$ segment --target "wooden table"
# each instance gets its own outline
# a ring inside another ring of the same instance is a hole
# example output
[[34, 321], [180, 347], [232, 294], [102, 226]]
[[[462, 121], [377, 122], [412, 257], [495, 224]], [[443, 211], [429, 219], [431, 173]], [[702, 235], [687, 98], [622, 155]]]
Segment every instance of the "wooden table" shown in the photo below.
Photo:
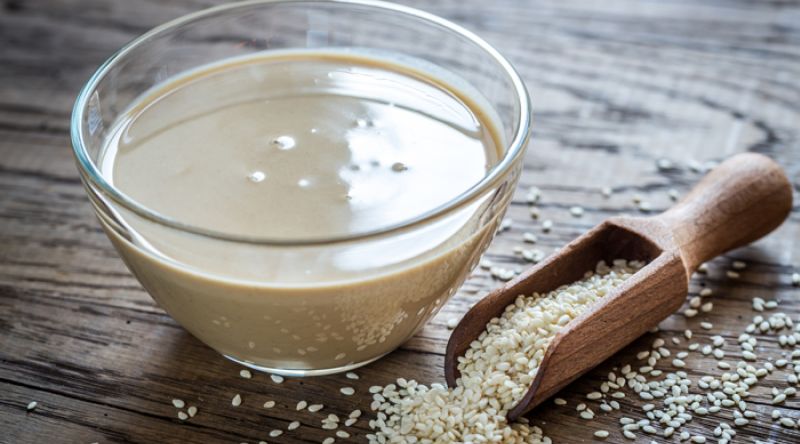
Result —
[[[287, 381], [279, 386], [260, 374], [249, 380], [238, 377], [239, 369], [189, 335], [152, 302], [121, 262], [95, 220], [74, 168], [68, 135], [69, 113], [75, 96], [94, 68], [123, 43], [156, 24], [214, 3], [203, 0], [1, 0], [0, 5], [0, 443], [64, 442], [211, 443], [259, 442], [317, 443], [327, 436], [318, 426], [324, 412], [369, 411], [367, 387], [405, 376], [427, 383], [443, 380], [442, 355], [448, 336], [446, 323], [500, 282], [478, 268], [458, 294], [428, 326], [399, 350], [360, 371], [359, 382], [339, 376]], [[535, 106], [535, 129], [519, 191], [508, 215], [515, 223], [491, 245], [490, 260], [519, 270], [527, 265], [512, 252], [526, 230], [538, 233], [539, 247], [548, 253], [608, 216], [639, 212], [632, 198], [638, 194], [658, 212], [670, 206], [669, 189], [685, 192], [700, 176], [697, 166], [743, 151], [765, 152], [783, 164], [796, 189], [800, 188], [800, 3], [785, 2], [653, 0], [645, 1], [510, 2], [421, 0], [408, 2], [468, 26], [497, 46], [514, 62], [528, 83]], [[752, 297], [780, 300], [779, 309], [800, 322], [800, 290], [790, 284], [790, 274], [800, 270], [800, 214], [797, 203], [789, 221], [768, 238], [711, 263], [709, 275], [693, 279], [693, 295], [703, 284], [714, 290], [714, 311], [689, 319], [679, 313], [662, 322], [660, 334], [674, 352], [686, 348], [669, 342], [689, 327], [702, 345], [714, 334], [725, 336], [729, 363], [741, 358], [736, 338], [756, 313], [751, 308]], [[656, 335], [649, 334], [561, 393], [569, 406], [545, 405], [534, 412], [534, 418], [557, 443], [590, 442], [596, 428], [612, 431], [606, 442], [624, 442], [616, 422], [623, 415], [641, 418], [640, 400], [621, 399], [621, 412], [601, 413], [591, 422], [578, 418], [574, 408], [615, 364], [635, 361], [635, 352], [647, 348]], [[785, 373], [775, 372], [753, 389], [749, 404], [759, 418], [740, 430], [735, 442], [799, 443], [800, 431], [783, 428], [769, 419], [772, 386], [786, 388]], [[540, 217], [554, 220], [554, 229], [547, 235], [530, 215], [524, 192], [532, 185], [541, 188]], [[691, 377], [719, 373], [715, 359], [694, 352], [686, 359]], [[695, 418], [686, 429], [711, 438], [720, 417]], [[760, 340], [758, 355], [775, 359], [792, 348], [780, 348], [774, 335]], [[179, 422], [172, 399], [177, 397], [200, 407], [197, 417]], [[277, 439], [266, 439], [271, 428], [283, 428], [296, 417], [304, 426]], [[326, 404], [322, 413], [295, 412], [299, 399]], [[785, 416], [800, 417], [800, 398], [790, 397], [780, 408]], [[734, 258], [748, 262], [739, 279], [724, 276]], [[356, 432], [347, 442], [363, 442], [369, 426], [363, 419], [349, 430]], [[337, 389], [346, 384], [357, 387], [357, 396], [342, 397]], [[674, 442], [678, 440], [640, 434], [640, 442]], [[586, 213], [578, 219], [568, 212], [572, 205], [581, 205]], [[231, 398], [239, 392], [245, 401], [240, 408], [231, 408]], [[277, 407], [268, 411], [260, 406], [267, 398], [277, 400]], [[657, 159], [670, 159], [675, 168], [658, 169]], [[607, 185], [615, 191], [607, 200], [599, 190]], [[698, 328], [703, 320], [714, 323], [712, 332]], [[34, 411], [25, 411], [30, 401], [39, 402]], [[720, 416], [731, 423], [729, 409]], [[665, 359], [658, 368], [671, 369]]]

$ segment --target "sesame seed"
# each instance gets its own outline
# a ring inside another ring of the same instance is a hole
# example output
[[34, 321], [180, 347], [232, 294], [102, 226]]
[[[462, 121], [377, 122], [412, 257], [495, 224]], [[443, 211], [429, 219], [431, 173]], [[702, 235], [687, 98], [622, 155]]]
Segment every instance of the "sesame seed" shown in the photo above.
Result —
[[584, 213], [584, 209], [582, 207], [578, 206], [574, 206], [570, 208], [570, 212], [573, 217], [582, 217]]
[[241, 369], [239, 373], [240, 377], [244, 378], [245, 379], [250, 379], [252, 378], [252, 374], [249, 370], [245, 369]]
[[264, 408], [273, 408], [276, 404], [276, 402], [271, 400], [270, 401], [266, 401], [263, 405]]
[[28, 411], [32, 411], [37, 407], [38, 403], [37, 401], [32, 401], [27, 404], [26, 409]]
[[542, 222], [542, 229], [545, 233], [550, 232], [553, 226], [553, 224], [552, 220], [548, 219]]
[[241, 405], [242, 401], [241, 395], [237, 394], [232, 398], [231, 404], [233, 405], [231, 406], [237, 407]]
[[731, 270], [727, 270], [726, 272], [726, 276], [729, 278], [733, 279], [737, 279], [741, 276], [740, 275], [738, 272]]
[[336, 432], [336, 436], [340, 438], [349, 438], [350, 436], [351, 435], [347, 432], [342, 430], [340, 430]]
[[446, 325], [448, 329], [453, 329], [458, 325], [459, 319], [454, 317], [452, 317], [448, 319]]
[[302, 400], [298, 402], [296, 406], [296, 411], [300, 411], [306, 408], [308, 404], [305, 400]]
[[739, 260], [736, 260], [732, 262], [732, 268], [735, 270], [742, 270], [746, 268], [747, 266], [748, 265], [744, 262]]
[[185, 403], [183, 400], [179, 399], [175, 398], [177, 399], [172, 399], [172, 405], [176, 408], [181, 409], [185, 407]]
[[300, 427], [300, 422], [298, 421], [293, 421], [287, 426], [287, 430], [294, 430]]
[[668, 190], [668, 194], [669, 198], [673, 201], [677, 201], [678, 200], [680, 196], [678, 191], [675, 189], [670, 189]]
[[355, 389], [351, 387], [344, 387], [340, 388], [340, 390], [341, 393], [346, 396], [350, 396], [354, 394], [355, 393]]
[[713, 328], [713, 324], [709, 322], [701, 322], [700, 324], [701, 328], [705, 329], [706, 330], [710, 330]]
[[272, 437], [277, 437], [283, 434], [283, 431], [278, 429], [273, 429], [275, 430], [270, 431], [269, 436]]
[[567, 403], [567, 401], [562, 398], [555, 398], [554, 401], [555, 404], [561, 406], [566, 405]]
[[359, 377], [356, 373], [352, 372], [347, 372], [345, 376], [346, 376], [346, 378], [353, 380], [358, 380], [359, 378]]
[[408, 170], [408, 166], [401, 162], [396, 162], [391, 165], [391, 169], [395, 172], [402, 172]]
[[317, 412], [323, 409], [324, 408], [323, 404], [313, 404], [309, 406], [307, 410], [312, 413]]
[[274, 374], [271, 374], [270, 377], [272, 380], [274, 382], [278, 384], [284, 382], [284, 378], [282, 376]]
[[602, 196], [606, 198], [610, 197], [613, 192], [612, 188], [610, 187], [602, 187], [600, 191]]
[[189, 417], [190, 416], [186, 413], [182, 411], [179, 411], [177, 415], [180, 420], [183, 421], [188, 419]]
[[328, 437], [322, 441], [322, 444], [333, 444], [335, 441], [335, 439], [331, 437]]

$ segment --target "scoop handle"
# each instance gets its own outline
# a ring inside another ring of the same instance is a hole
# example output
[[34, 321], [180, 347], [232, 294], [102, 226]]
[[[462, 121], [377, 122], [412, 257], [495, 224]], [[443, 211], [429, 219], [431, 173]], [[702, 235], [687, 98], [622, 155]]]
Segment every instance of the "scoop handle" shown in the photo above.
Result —
[[674, 241], [679, 248], [688, 274], [694, 272], [700, 264], [728, 251], [759, 239], [780, 225], [790, 213], [792, 205], [792, 187], [784, 172], [778, 164], [766, 156], [754, 153], [743, 153], [733, 156], [716, 167], [699, 182], [680, 202], [658, 217], [671, 230]]

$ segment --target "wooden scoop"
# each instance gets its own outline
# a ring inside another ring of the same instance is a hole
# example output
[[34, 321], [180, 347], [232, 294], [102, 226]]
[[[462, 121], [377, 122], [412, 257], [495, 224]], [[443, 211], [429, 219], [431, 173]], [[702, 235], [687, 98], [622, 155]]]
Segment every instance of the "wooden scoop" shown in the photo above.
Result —
[[725, 252], [757, 240], [779, 226], [789, 213], [792, 205], [792, 189], [787, 177], [775, 162], [763, 155], [747, 153], [734, 156], [714, 169], [681, 201], [664, 213], [653, 217], [615, 217], [607, 220], [570, 243], [559, 251], [484, 298], [467, 313], [453, 332], [446, 349], [445, 372], [448, 385], [454, 387], [459, 376], [458, 360], [485, 329], [487, 322], [496, 317], [521, 294], [544, 293], [580, 279], [601, 260], [609, 262], [618, 258], [646, 261], [647, 265], [559, 331], [548, 347], [537, 374], [525, 396], [507, 415], [511, 421], [524, 414], [649, 330], [680, 307], [687, 296], [689, 279], [699, 265]]

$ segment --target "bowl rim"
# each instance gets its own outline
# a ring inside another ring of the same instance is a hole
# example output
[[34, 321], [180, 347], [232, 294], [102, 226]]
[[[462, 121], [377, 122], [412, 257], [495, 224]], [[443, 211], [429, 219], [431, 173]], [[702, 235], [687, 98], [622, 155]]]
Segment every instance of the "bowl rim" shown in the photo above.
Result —
[[[93, 185], [119, 205], [139, 216], [174, 229], [220, 240], [241, 243], [280, 246], [311, 246], [363, 240], [380, 237], [405, 231], [441, 218], [471, 203], [506, 177], [513, 169], [524, 152], [530, 136], [532, 116], [530, 98], [526, 87], [519, 74], [509, 61], [492, 46], [474, 33], [459, 25], [433, 14], [414, 8], [379, 0], [244, 0], [212, 7], [184, 15], [155, 27], [135, 38], [120, 48], [101, 64], [80, 91], [72, 110], [70, 125], [71, 142], [82, 180], [87, 188]], [[325, 3], [367, 7], [404, 15], [434, 24], [464, 37], [487, 54], [501, 67], [512, 83], [520, 109], [516, 120], [517, 129], [502, 158], [475, 184], [449, 201], [418, 215], [393, 224], [352, 234], [320, 238], [288, 239], [239, 235], [192, 225], [161, 214], [139, 203], [108, 182], [88, 155], [83, 135], [83, 116], [98, 85], [116, 63], [140, 45], [164, 32], [207, 16], [233, 9], [280, 3]]]

